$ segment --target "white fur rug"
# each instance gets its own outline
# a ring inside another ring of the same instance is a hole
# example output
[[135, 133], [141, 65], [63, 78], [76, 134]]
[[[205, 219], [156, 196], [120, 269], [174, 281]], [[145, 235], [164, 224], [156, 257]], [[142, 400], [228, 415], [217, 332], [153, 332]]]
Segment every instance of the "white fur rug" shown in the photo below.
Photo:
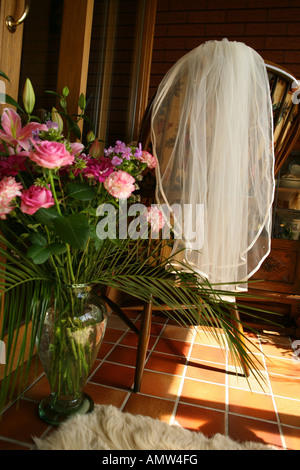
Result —
[[93, 412], [83, 415], [76, 415], [59, 426], [59, 428], [43, 439], [34, 438], [37, 450], [274, 450], [274, 447], [252, 442], [240, 443], [218, 433], [209, 439], [199, 432], [193, 432], [175, 425], [171, 425], [150, 417], [122, 412], [117, 408], [111, 405], [95, 405]]

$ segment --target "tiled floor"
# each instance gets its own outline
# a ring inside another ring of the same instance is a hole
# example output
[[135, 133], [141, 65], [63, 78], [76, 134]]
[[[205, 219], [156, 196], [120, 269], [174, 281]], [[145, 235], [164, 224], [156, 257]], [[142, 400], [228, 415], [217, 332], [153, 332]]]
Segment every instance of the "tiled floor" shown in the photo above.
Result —
[[[231, 364], [228, 350], [219, 346], [212, 337], [199, 327], [197, 332], [175, 326], [164, 317], [154, 315], [152, 326], [148, 357], [143, 377], [141, 390], [138, 394], [131, 391], [133, 383], [137, 338], [118, 317], [110, 314], [106, 333], [93, 372], [85, 389], [93, 398], [95, 403], [104, 404], [112, 404], [127, 412], [145, 414], [172, 424], [176, 423], [188, 429], [200, 431], [208, 436], [218, 433], [226, 434], [239, 441], [251, 440], [271, 444], [285, 449], [300, 450], [300, 363], [293, 352], [291, 339], [274, 333], [251, 335], [256, 356], [262, 363], [261, 370], [266, 382], [263, 389], [251, 375], [249, 383], [251, 388], [244, 377], [235, 373], [235, 369]], [[40, 420], [37, 414], [38, 403], [49, 391], [47, 381], [41, 369], [38, 376], [19, 401], [11, 404], [5, 411], [0, 422], [0, 450], [34, 449], [32, 436], [46, 436], [53, 428]], [[140, 318], [133, 312], [132, 317], [138, 324]], [[299, 343], [293, 345], [299, 347]]]

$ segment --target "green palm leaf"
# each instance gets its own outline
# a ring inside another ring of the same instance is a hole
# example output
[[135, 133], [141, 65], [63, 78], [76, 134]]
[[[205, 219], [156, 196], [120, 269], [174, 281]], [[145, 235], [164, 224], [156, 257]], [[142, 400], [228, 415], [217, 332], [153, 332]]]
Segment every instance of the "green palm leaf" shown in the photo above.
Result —
[[[256, 365], [256, 360], [251, 348], [247, 346], [247, 338], [242, 338], [233, 322], [233, 309], [239, 307], [236, 303], [225, 301], [220, 286], [213, 286], [207, 280], [201, 279], [193, 272], [185, 273], [171, 265], [172, 258], [163, 258], [157, 263], [157, 256], [160, 252], [163, 243], [157, 243], [150, 252], [148, 240], [122, 240], [115, 241], [106, 239], [97, 250], [92, 240], [86, 246], [84, 252], [74, 249], [72, 253], [76, 276], [75, 283], [86, 283], [115, 288], [129, 296], [148, 303], [151, 297], [154, 306], [184, 327], [196, 326], [200, 324], [210, 327], [212, 336], [218, 340], [221, 347], [227, 345], [237, 365], [241, 366], [240, 355], [248, 366], [253, 370], [257, 380], [263, 381], [263, 377]], [[53, 284], [57, 290], [64, 277], [59, 274], [64, 271], [65, 253], [50, 257], [45, 264], [36, 264], [26, 256], [26, 248], [21, 244], [17, 247], [0, 235], [0, 255], [7, 260], [0, 263], [1, 295], [4, 299], [3, 319], [0, 332], [0, 339], [9, 338], [6, 348], [7, 360], [5, 367], [5, 377], [2, 381], [0, 395], [0, 410], [7, 400], [11, 399], [18, 383], [18, 391], [22, 390], [27, 379], [34, 352], [37, 331], [50, 302]], [[16, 349], [17, 340], [21, 330], [23, 325], [24, 334], [20, 351]], [[28, 361], [25, 355], [26, 343], [29, 348]], [[16, 371], [12, 371], [17, 364]]]

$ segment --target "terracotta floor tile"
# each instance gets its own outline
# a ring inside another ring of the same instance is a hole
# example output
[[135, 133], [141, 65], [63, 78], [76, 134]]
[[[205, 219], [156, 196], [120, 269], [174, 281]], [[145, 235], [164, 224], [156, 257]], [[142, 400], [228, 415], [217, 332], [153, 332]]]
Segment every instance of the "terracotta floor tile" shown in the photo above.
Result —
[[261, 376], [255, 374], [252, 370], [249, 377], [245, 377], [241, 370], [236, 370], [232, 365], [228, 371], [228, 386], [231, 387], [241, 389], [248, 391], [256, 392], [271, 393], [271, 390], [267, 379], [267, 375], [263, 372]]
[[265, 332], [259, 333], [259, 337], [261, 344], [273, 344], [274, 346], [278, 345], [280, 347], [290, 347], [292, 342], [290, 338], [277, 332], [273, 332], [269, 331], [271, 332]]
[[198, 330], [196, 333], [194, 341], [197, 344], [209, 345], [211, 346], [220, 347], [220, 345], [222, 345], [225, 338], [223, 333], [221, 333], [223, 340], [221, 341], [216, 337], [208, 330], [202, 331], [204, 330]]
[[25, 399], [21, 399], [18, 404], [14, 404], [4, 413], [0, 422], [0, 435], [6, 437], [13, 439], [17, 441], [21, 441], [26, 443], [33, 444], [32, 436], [41, 436], [49, 426], [40, 419], [38, 415], [38, 404]]
[[187, 343], [183, 341], [173, 340], [172, 340], [165, 338], [160, 338], [157, 343], [155, 347], [155, 351], [157, 351], [177, 356], [187, 357], [190, 347], [190, 343]]
[[[138, 337], [134, 332], [130, 331], [128, 331], [120, 341], [119, 344], [126, 346], [130, 346], [136, 348], [137, 348], [138, 344]], [[157, 336], [150, 335], [148, 347], [148, 349], [152, 349], [152, 348], [157, 340]]]
[[155, 323], [166, 324], [167, 321], [169, 321], [167, 316], [163, 313], [156, 311], [154, 311], [152, 315], [152, 323]]
[[175, 356], [164, 354], [159, 352], [153, 351], [149, 357], [144, 368], [154, 371], [181, 376], [184, 372], [185, 369], [186, 359], [182, 357]]
[[130, 320], [134, 322], [135, 320], [139, 318], [141, 314], [141, 310], [132, 310], [128, 309], [128, 310], [126, 309], [125, 313], [126, 315]]
[[270, 374], [269, 377], [270, 377], [271, 385], [274, 395], [289, 398], [300, 400], [300, 378], [291, 378], [274, 374]]
[[130, 390], [134, 382], [135, 368], [121, 365], [104, 362], [97, 370], [93, 376], [92, 381], [99, 384], [122, 389], [126, 390]]
[[190, 328], [184, 327], [179, 326], [167, 325], [163, 331], [162, 333], [162, 337], [176, 340], [189, 342], [193, 341], [195, 335], [195, 331]]
[[209, 437], [217, 433], [225, 433], [225, 416], [224, 412], [189, 405], [181, 403], [179, 403], [175, 417], [175, 423], [178, 423], [179, 425], [192, 431], [198, 431]]
[[190, 359], [186, 371], [186, 377], [201, 380], [218, 383], [224, 385], [226, 378], [226, 369], [223, 364], [213, 363], [208, 362], [195, 359]]
[[300, 428], [300, 400], [293, 400], [288, 398], [284, 398], [275, 396], [274, 398], [281, 423], [286, 425], [295, 426]]
[[136, 334], [132, 331], [128, 331], [128, 333], [127, 331], [121, 340], [120, 340], [119, 344], [121, 344], [125, 346], [137, 347], [138, 345], [138, 335]]
[[[265, 371], [266, 368], [265, 365], [264, 359], [262, 354], [254, 352], [252, 354], [248, 353], [250, 361], [251, 361], [249, 365], [250, 369], [254, 369], [261, 371]], [[240, 367], [241, 363], [240, 362], [240, 356], [233, 356], [233, 353], [229, 351], [228, 356], [228, 364], [233, 366], [236, 367], [236, 366]]]
[[[26, 389], [44, 373], [43, 367], [39, 359], [35, 356], [32, 360], [28, 371], [24, 371], [24, 375], [21, 379], [17, 377], [15, 385], [14, 390], [9, 400], [10, 401], [6, 401], [6, 405], [18, 398]], [[0, 379], [0, 390], [2, 386], [2, 381]]]
[[151, 326], [150, 334], [155, 336], [159, 336], [161, 333], [164, 327], [164, 324], [158, 323], [153, 323], [152, 321]]
[[258, 340], [257, 336], [250, 335], [245, 333], [245, 344], [247, 348], [248, 349], [254, 353], [262, 353], [261, 346], [259, 339]]
[[222, 385], [209, 383], [207, 382], [194, 380], [186, 378], [183, 385], [181, 394], [180, 398], [180, 402], [184, 402], [201, 406], [223, 410], [225, 409], [225, 394], [226, 388]]
[[192, 348], [192, 350], [190, 356], [191, 359], [204, 359], [202, 360], [207, 361], [224, 364], [226, 363], [226, 350], [218, 347], [208, 346], [206, 345], [194, 344]]
[[[203, 326], [197, 327], [197, 335], [193, 339], [193, 331], [182, 328], [162, 314], [153, 315], [149, 349], [156, 348], [150, 355], [146, 364], [140, 393], [133, 393], [132, 388], [134, 382], [136, 353], [138, 337], [130, 330], [118, 316], [111, 314], [109, 318], [109, 324], [88, 384], [84, 390], [91, 395], [95, 404], [110, 404], [122, 408], [125, 402], [124, 410], [134, 414], [143, 414], [169, 422], [171, 416], [175, 423], [192, 430], [200, 431], [209, 437], [217, 432], [224, 433], [227, 416], [230, 437], [239, 440], [253, 440], [282, 446], [281, 438], [277, 422], [277, 417], [280, 421], [287, 448], [300, 450], [300, 383], [299, 364], [292, 362], [291, 339], [275, 334], [261, 334], [257, 336], [248, 332], [244, 333], [251, 339], [250, 350], [256, 352], [255, 345], [261, 345], [266, 355], [267, 369], [262, 365], [261, 369], [263, 377], [269, 380], [263, 388], [256, 380], [252, 371], [248, 380], [241, 374], [241, 370], [232, 366], [229, 352], [223, 348], [210, 336], [205, 333], [211, 329]], [[36, 380], [25, 394], [25, 398], [20, 400], [19, 411], [13, 403], [4, 413], [0, 425], [0, 449], [14, 450], [33, 447], [32, 435], [39, 436], [51, 428], [39, 418], [37, 413], [38, 403], [50, 390], [47, 380], [40, 367], [38, 380], [32, 374], [31, 381]], [[139, 313], [131, 311], [128, 315], [139, 325]], [[261, 353], [256, 353], [257, 358], [263, 358]], [[270, 399], [274, 393], [274, 402]]]
[[127, 330], [128, 328], [128, 327], [124, 321], [116, 315], [110, 315], [108, 316], [107, 325], [107, 329], [113, 328], [123, 330]]
[[168, 399], [175, 400], [177, 396], [181, 382], [181, 377], [177, 377], [172, 375], [154, 372], [145, 369], [143, 376], [140, 392], [145, 394]]
[[[201, 331], [205, 332], [209, 334], [211, 334], [212, 330], [213, 329], [209, 326], [203, 325], [198, 325], [197, 327], [197, 331]], [[214, 328], [214, 331], [219, 335], [224, 334], [224, 330], [221, 328]]]
[[286, 447], [289, 450], [300, 450], [300, 428], [297, 429], [292, 427], [282, 426], [282, 431], [284, 436]]
[[[160, 335], [163, 328], [164, 328], [164, 324], [159, 323], [155, 323], [151, 322], [150, 333], [150, 334], [154, 336], [158, 336]], [[140, 329], [141, 323], [141, 321], [139, 320], [135, 322], [135, 326], [139, 329]]]
[[245, 415], [268, 420], [276, 422], [276, 416], [273, 404], [272, 396], [266, 394], [247, 391], [233, 388], [229, 388], [228, 395], [229, 406], [228, 410], [233, 413]]
[[101, 359], [105, 358], [105, 357], [112, 349], [115, 345], [116, 344], [105, 342], [103, 342], [100, 347], [97, 357], [97, 359]]
[[290, 344], [286, 344], [278, 342], [261, 342], [262, 346], [262, 349], [265, 355], [269, 357], [277, 357], [287, 359], [292, 359], [293, 351]]
[[106, 357], [106, 361], [113, 362], [126, 365], [135, 366], [136, 362], [137, 351], [136, 348], [133, 348], [120, 345], [116, 345], [109, 355]]
[[33, 384], [26, 392], [24, 395], [26, 398], [39, 402], [46, 396], [51, 392], [50, 386], [46, 376], [47, 375], [43, 375], [40, 379]]
[[120, 408], [124, 401], [128, 393], [127, 391], [119, 390], [92, 383], [89, 383], [85, 386], [84, 391], [91, 396], [95, 404], [108, 405], [110, 404], [119, 408]]
[[290, 377], [300, 378], [300, 362], [296, 363], [290, 359], [281, 358], [273, 357], [269, 357], [267, 362], [267, 366], [268, 370], [270, 373], [286, 375]]
[[280, 448], [282, 448], [282, 443], [281, 438], [279, 432], [278, 425], [274, 423], [270, 423], [266, 421], [239, 416], [229, 414], [228, 419], [228, 434], [231, 438], [241, 442], [249, 441], [260, 442], [266, 444], [270, 444]]
[[17, 450], [28, 450], [32, 448], [29, 444], [27, 448], [27, 446], [15, 443], [8, 440], [2, 439], [0, 437], [0, 450], [14, 451]]
[[151, 397], [138, 393], [133, 395], [132, 393], [123, 410], [124, 412], [128, 412], [132, 414], [140, 414], [154, 418], [169, 423], [172, 416], [173, 411], [174, 407], [174, 401], [162, 399], [155, 397]]
[[[111, 328], [107, 328], [103, 340], [104, 342], [117, 343], [122, 336], [124, 335], [125, 331], [121, 329]], [[102, 345], [101, 346], [102, 348]]]

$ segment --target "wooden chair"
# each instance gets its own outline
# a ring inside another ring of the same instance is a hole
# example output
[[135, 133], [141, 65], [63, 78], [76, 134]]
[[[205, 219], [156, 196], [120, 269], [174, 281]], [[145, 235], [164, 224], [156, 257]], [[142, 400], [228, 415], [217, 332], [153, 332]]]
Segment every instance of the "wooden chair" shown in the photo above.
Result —
[[[296, 82], [295, 78], [287, 71], [275, 64], [266, 61], [270, 84], [270, 92], [273, 104], [274, 116], [274, 126], [275, 176], [276, 176], [296, 142], [300, 132], [300, 108], [292, 87]], [[107, 302], [111, 309], [125, 321], [128, 326], [138, 335], [138, 342], [136, 364], [134, 387], [135, 393], [140, 390], [149, 341], [150, 336], [152, 312], [160, 307], [154, 307], [151, 298], [147, 304], [132, 302], [132, 299], [122, 299], [118, 302], [107, 298]], [[150, 126], [153, 97], [146, 109], [140, 130], [139, 141], [144, 149], [151, 146]], [[233, 309], [233, 325], [242, 340], [244, 335], [239, 313], [236, 309]], [[141, 311], [141, 321], [139, 329], [128, 317], [126, 312], [135, 310]], [[150, 201], [154, 202], [154, 194], [155, 182], [150, 182], [142, 195]], [[250, 372], [248, 367], [241, 358], [241, 362], [245, 376], [249, 376]]]
[[300, 97], [300, 86], [295, 78], [290, 72], [276, 64], [266, 61], [266, 65], [270, 84], [270, 90], [273, 107], [274, 144], [275, 164], [274, 173], [276, 177], [296, 143], [300, 133], [300, 109], [299, 105]]

